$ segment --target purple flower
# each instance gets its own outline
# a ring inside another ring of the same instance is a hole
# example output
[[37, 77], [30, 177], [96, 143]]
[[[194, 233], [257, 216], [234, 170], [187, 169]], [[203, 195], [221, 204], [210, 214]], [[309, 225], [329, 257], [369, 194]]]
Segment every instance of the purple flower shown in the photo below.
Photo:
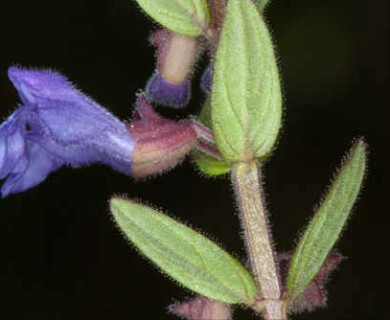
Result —
[[22, 105], [0, 126], [0, 179], [6, 179], [1, 189], [1, 195], [5, 198], [8, 194], [21, 192], [37, 185], [46, 179], [51, 172], [55, 171], [64, 165], [75, 167], [86, 165], [96, 162], [106, 164], [125, 174], [131, 174], [132, 160], [132, 155], [135, 144], [135, 140], [128, 132], [126, 125], [92, 100], [73, 87], [64, 76], [54, 72], [22, 69], [11, 66], [8, 72], [8, 76], [13, 83], [22, 101]]
[[94, 163], [102, 163], [110, 166], [120, 172], [138, 178], [156, 174], [173, 167], [195, 148], [214, 156], [220, 156], [213, 144], [213, 137], [207, 128], [193, 120], [185, 120], [175, 121], [163, 118], [155, 112], [144, 94], [139, 96], [132, 123], [121, 122], [106, 110], [72, 86], [65, 77], [55, 72], [23, 69], [10, 67], [8, 74], [19, 94], [23, 104], [0, 125], [0, 179], [6, 179], [1, 189], [1, 196], [5, 197], [10, 194], [24, 191], [37, 185], [45, 180], [48, 175], [65, 165], [77, 167]]

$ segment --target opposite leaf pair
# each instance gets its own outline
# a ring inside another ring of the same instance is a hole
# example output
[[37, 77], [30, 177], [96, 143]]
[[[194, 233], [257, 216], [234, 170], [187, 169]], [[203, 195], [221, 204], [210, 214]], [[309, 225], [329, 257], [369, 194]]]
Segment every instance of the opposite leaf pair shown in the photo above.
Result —
[[[160, 212], [144, 205], [122, 198], [113, 198], [110, 204], [110, 208], [116, 222], [123, 233], [144, 255], [171, 277], [190, 290], [207, 298], [200, 297], [186, 302], [173, 304], [170, 308], [171, 312], [188, 320], [203, 319], [228, 319], [230, 314], [229, 304], [245, 304], [253, 308], [258, 302], [258, 290], [253, 278], [240, 262], [219, 246], [201, 234]], [[291, 312], [299, 312], [324, 307], [326, 303], [326, 296], [324, 286], [330, 273], [335, 270], [343, 258], [338, 252], [331, 252], [316, 275], [309, 282], [302, 292], [287, 306]], [[283, 291], [287, 293], [287, 278], [293, 254], [281, 253], [276, 256], [279, 263]]]
[[[324, 285], [330, 273], [337, 268], [342, 259], [341, 255], [333, 251], [329, 256], [321, 269], [304, 292], [290, 307], [291, 311], [295, 313], [298, 313], [302, 311], [311, 311], [317, 308], [322, 308], [326, 306], [326, 293], [324, 289]], [[170, 312], [186, 320], [202, 320], [219, 319], [228, 320], [232, 319], [232, 309], [228, 304], [215, 300], [209, 299], [199, 296], [195, 298], [181, 303], [175, 303], [169, 307]], [[283, 282], [285, 282], [292, 255], [290, 254], [282, 253], [277, 256], [278, 259]]]

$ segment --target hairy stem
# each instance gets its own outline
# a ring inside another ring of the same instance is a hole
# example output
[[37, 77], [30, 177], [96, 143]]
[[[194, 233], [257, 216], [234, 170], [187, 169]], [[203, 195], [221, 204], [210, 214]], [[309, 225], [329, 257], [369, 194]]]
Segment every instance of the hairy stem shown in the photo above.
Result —
[[260, 181], [260, 169], [259, 164], [255, 161], [247, 163], [238, 163], [233, 167], [232, 174], [232, 181], [234, 186], [236, 199], [239, 207], [242, 226], [244, 231], [246, 246], [251, 265], [252, 271], [259, 288], [259, 306], [253, 307], [258, 310], [261, 308], [263, 315], [266, 320], [280, 320], [287, 319], [284, 303], [281, 296], [281, 288], [277, 269], [272, 248], [272, 242], [266, 217], [266, 213]]

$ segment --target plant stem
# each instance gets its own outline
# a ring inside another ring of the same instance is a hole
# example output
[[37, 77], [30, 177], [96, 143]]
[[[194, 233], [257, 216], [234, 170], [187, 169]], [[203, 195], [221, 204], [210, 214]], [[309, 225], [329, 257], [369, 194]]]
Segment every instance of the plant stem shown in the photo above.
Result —
[[[266, 213], [260, 181], [260, 167], [256, 160], [246, 163], [238, 163], [233, 167], [232, 174], [232, 181], [234, 186], [236, 198], [240, 211], [240, 215], [242, 226], [244, 230], [246, 246], [253, 273], [259, 289], [259, 297], [261, 301], [263, 315], [266, 320], [278, 320], [287, 319], [284, 303], [281, 296], [281, 290], [278, 273], [272, 248], [272, 241], [267, 222]], [[255, 310], [260, 308], [255, 306]]]
[[214, 0], [210, 1], [210, 6], [212, 19], [211, 23], [213, 29], [220, 29], [222, 25], [223, 22], [225, 9], [227, 4], [227, 0]]

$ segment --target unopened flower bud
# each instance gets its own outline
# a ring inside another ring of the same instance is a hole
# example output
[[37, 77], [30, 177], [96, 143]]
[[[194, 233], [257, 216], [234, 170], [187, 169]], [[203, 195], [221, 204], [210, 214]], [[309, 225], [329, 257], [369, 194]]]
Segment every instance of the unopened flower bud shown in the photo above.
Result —
[[212, 80], [213, 74], [213, 63], [210, 63], [206, 69], [203, 73], [201, 79], [201, 86], [203, 90], [207, 93], [210, 93], [211, 91]]
[[188, 103], [190, 96], [190, 77], [199, 52], [198, 43], [197, 38], [188, 36], [181, 35], [165, 30], [160, 30], [152, 36], [151, 42], [158, 47], [157, 69], [148, 82], [146, 88], [146, 92], [150, 99], [155, 102], [174, 107], [182, 107]]

